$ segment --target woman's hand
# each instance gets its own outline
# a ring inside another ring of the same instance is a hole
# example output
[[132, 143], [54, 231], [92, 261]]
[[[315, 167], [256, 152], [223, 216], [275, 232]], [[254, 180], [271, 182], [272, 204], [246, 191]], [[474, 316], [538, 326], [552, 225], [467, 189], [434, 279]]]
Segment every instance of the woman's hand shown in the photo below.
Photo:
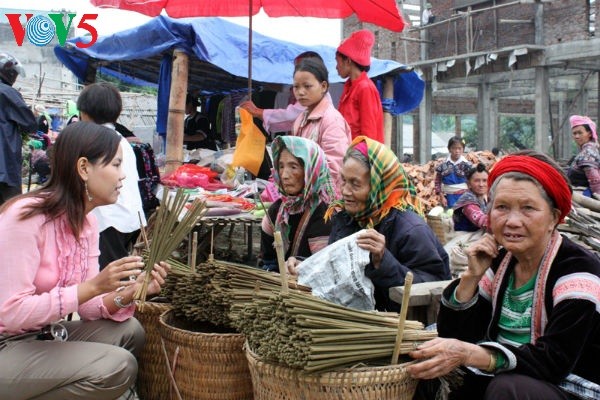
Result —
[[[167, 276], [171, 269], [170, 264], [164, 261], [159, 262], [161, 263], [155, 264], [151, 272], [152, 276], [152, 279], [149, 284], [147, 290], [147, 295], [152, 295], [160, 293], [162, 285], [164, 285], [166, 276]], [[144, 272], [137, 277], [136, 284], [142, 284], [144, 280], [146, 273]]]
[[239, 107], [244, 109], [250, 113], [254, 117], [262, 119], [263, 116], [262, 109], [258, 108], [251, 100], [249, 100], [242, 102], [239, 106]]
[[409, 352], [409, 356], [421, 361], [406, 367], [411, 377], [418, 379], [433, 379], [447, 374], [456, 368], [462, 365], [466, 365], [469, 357], [471, 344], [454, 339], [442, 338], [436, 338], [418, 346], [416, 350]]
[[385, 236], [381, 234], [374, 229], [367, 229], [364, 233], [360, 234], [357, 238], [357, 243], [359, 247], [368, 251], [371, 253], [371, 261], [374, 267], [374, 268], [378, 269], [385, 253]]
[[302, 262], [294, 257], [289, 257], [285, 264], [288, 274], [292, 275], [293, 276], [297, 276], [298, 274], [298, 265]]
[[134, 284], [141, 273], [144, 266], [141, 256], [128, 256], [114, 261], [109, 264], [95, 277], [88, 282], [93, 282], [99, 290], [99, 294], [111, 292], [123, 286], [128, 286]]
[[491, 265], [492, 261], [498, 254], [498, 243], [492, 235], [486, 232], [483, 237], [470, 245], [465, 252], [468, 258], [468, 272], [471, 277], [480, 279]]
[[140, 274], [144, 265], [140, 256], [129, 256], [114, 261], [109, 264], [93, 278], [78, 285], [78, 303], [82, 304], [94, 297], [103, 294], [112, 292], [121, 287], [127, 287], [133, 285]]
[[440, 202], [443, 208], [446, 209], [448, 205], [447, 200], [444, 194], [440, 194]]

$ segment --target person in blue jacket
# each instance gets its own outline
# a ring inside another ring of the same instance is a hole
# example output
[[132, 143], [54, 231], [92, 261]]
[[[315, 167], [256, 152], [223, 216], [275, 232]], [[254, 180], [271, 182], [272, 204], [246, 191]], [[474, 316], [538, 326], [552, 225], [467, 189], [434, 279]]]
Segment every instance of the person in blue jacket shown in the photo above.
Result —
[[24, 101], [20, 93], [12, 87], [18, 75], [24, 75], [24, 70], [20, 62], [14, 57], [7, 53], [0, 53], [0, 105], [0, 156], [0, 205], [22, 192], [22, 155], [23, 133], [29, 134], [36, 132], [37, 124], [34, 114]]
[[441, 244], [422, 216], [423, 208], [417, 196], [415, 187], [407, 176], [395, 154], [383, 144], [363, 136], [356, 137], [345, 154], [341, 175], [342, 179], [341, 190], [342, 200], [333, 202], [326, 213], [326, 218], [332, 218], [332, 229], [329, 239], [329, 244], [363, 229], [367, 230], [356, 239], [358, 246], [369, 251], [371, 263], [366, 266], [365, 273], [372, 281], [375, 287], [376, 309], [382, 311], [398, 311], [400, 306], [389, 298], [389, 288], [404, 285], [405, 276], [410, 271], [414, 274], [414, 283], [451, 279], [448, 256]]

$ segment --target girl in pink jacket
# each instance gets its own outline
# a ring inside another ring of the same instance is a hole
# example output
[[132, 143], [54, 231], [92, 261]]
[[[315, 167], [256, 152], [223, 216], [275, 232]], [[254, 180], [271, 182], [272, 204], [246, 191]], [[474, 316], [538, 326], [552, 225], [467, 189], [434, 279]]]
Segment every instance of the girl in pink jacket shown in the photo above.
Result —
[[293, 125], [293, 135], [311, 139], [318, 143], [325, 153], [332, 178], [337, 187], [340, 182], [340, 172], [343, 161], [343, 157], [351, 141], [350, 127], [344, 118], [334, 106], [327, 94], [329, 88], [328, 71], [324, 64], [318, 60], [309, 58], [301, 61], [295, 66], [293, 90], [296, 100], [307, 109], [298, 116]]

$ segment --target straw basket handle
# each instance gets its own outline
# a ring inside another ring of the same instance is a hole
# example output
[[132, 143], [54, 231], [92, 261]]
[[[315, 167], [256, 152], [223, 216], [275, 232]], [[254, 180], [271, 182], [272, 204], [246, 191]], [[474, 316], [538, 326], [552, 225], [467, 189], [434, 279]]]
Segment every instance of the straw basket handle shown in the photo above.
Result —
[[413, 280], [413, 276], [412, 272], [408, 272], [405, 277], [404, 290], [401, 307], [400, 314], [398, 322], [398, 327], [396, 339], [393, 353], [391, 361], [391, 364], [397, 364], [398, 362], [400, 350], [403, 338], [403, 334], [404, 330], [407, 313], [410, 299], [410, 292]]

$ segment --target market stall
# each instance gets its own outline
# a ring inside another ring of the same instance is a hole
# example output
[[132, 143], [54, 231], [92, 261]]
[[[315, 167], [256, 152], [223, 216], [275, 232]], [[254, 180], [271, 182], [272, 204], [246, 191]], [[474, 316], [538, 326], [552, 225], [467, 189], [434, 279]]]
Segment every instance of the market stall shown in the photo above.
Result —
[[[94, 82], [97, 71], [114, 76], [126, 82], [158, 87], [156, 132], [167, 138], [167, 158], [182, 160], [183, 113], [186, 92], [192, 90], [209, 95], [247, 93], [247, 77], [248, 45], [247, 28], [216, 18], [176, 19], [160, 16], [141, 26], [99, 38], [93, 46], [83, 49], [72, 45], [77, 39], [73, 39], [63, 47], [55, 46], [55, 55], [84, 83]], [[284, 86], [291, 84], [293, 59], [300, 53], [309, 50], [319, 52], [330, 72], [330, 82], [334, 84], [343, 80], [335, 73], [335, 48], [327, 46], [304, 46], [254, 33], [252, 46], [253, 80], [254, 93], [269, 90], [282, 90]], [[412, 110], [420, 103], [424, 88], [424, 83], [414, 70], [393, 60], [372, 59], [369, 76], [377, 81], [383, 97], [384, 85], [388, 85], [387, 92], [393, 92], [393, 99], [387, 101], [389, 112], [395, 115]]]

